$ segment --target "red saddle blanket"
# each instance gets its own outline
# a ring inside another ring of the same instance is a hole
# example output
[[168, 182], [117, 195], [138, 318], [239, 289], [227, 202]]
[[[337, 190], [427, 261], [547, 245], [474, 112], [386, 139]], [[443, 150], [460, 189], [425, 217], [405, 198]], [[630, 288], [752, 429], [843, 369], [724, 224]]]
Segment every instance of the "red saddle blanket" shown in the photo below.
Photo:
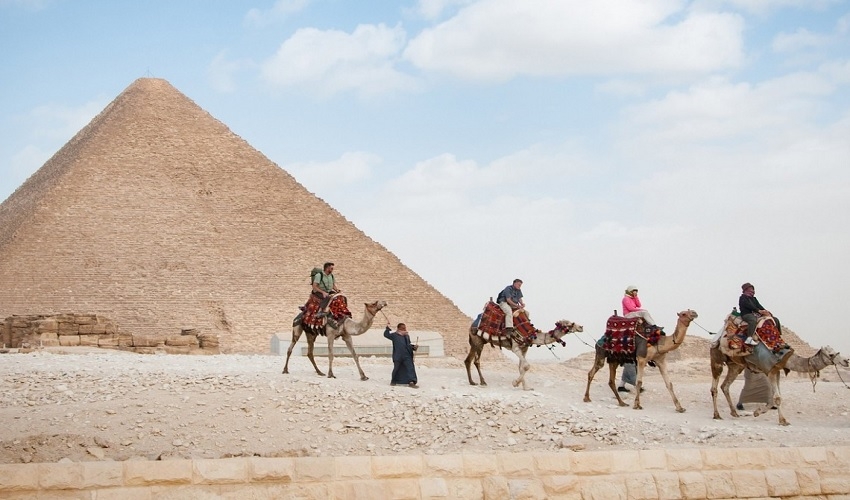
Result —
[[[302, 322], [303, 325], [315, 330], [325, 327], [326, 317], [319, 315], [322, 299], [311, 293], [304, 307]], [[331, 299], [328, 308], [328, 312], [336, 321], [341, 322], [347, 317], [353, 316], [348, 309], [347, 304], [347, 299], [344, 295], [336, 294]]]
[[614, 355], [634, 355], [635, 351], [635, 338], [636, 330], [639, 318], [628, 318], [617, 316], [611, 316], [607, 321], [602, 346], [605, 351]]
[[[769, 316], [759, 318], [756, 329], [755, 335], [772, 351], [777, 353], [784, 349], [787, 345], [782, 338], [781, 333], [777, 327], [773, 318]], [[747, 332], [747, 323], [738, 316], [734, 316], [730, 314], [727, 318], [725, 330], [725, 335], [728, 339], [728, 344], [730, 349], [740, 349], [745, 348], [744, 340]]]
[[[496, 302], [489, 301], [485, 306], [477, 329], [492, 336], [504, 336], [505, 318], [505, 314]], [[536, 337], [536, 330], [530, 321], [525, 311], [520, 311], [513, 319], [514, 327], [522, 338], [530, 341]]]

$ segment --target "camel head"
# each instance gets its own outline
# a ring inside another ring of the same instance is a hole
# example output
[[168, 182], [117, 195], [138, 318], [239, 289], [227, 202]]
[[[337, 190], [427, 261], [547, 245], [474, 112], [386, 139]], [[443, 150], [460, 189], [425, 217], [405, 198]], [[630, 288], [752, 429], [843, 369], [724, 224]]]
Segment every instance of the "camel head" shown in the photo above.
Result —
[[684, 311], [680, 312], [677, 314], [680, 322], [684, 323], [685, 325], [689, 325], [692, 321], [696, 319], [698, 316], [697, 312], [691, 309]]
[[566, 320], [561, 320], [556, 323], [555, 332], [563, 332], [562, 335], [577, 332], [583, 332], [583, 326], [573, 322]]
[[818, 354], [822, 355], [828, 359], [827, 363], [832, 364], [836, 366], [840, 366], [845, 368], [850, 367], [850, 360], [841, 356], [839, 352], [835, 351], [831, 346], [824, 346], [819, 350]]
[[377, 312], [387, 306], [387, 302], [383, 300], [379, 300], [370, 304], [369, 302], [364, 304], [367, 311], [373, 316], [377, 314]]

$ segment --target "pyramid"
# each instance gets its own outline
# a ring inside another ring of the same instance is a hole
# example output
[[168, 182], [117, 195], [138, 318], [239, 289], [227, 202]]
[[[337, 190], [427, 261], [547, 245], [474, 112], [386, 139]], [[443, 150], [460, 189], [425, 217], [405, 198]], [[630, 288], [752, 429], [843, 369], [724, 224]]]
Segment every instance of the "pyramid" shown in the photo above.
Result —
[[467, 332], [471, 319], [452, 302], [348, 220], [163, 79], [143, 78], [136, 80], [0, 205], [0, 316], [69, 313], [100, 314], [117, 323], [119, 331], [137, 334], [171, 334], [189, 328], [219, 335], [222, 352], [267, 353], [273, 333], [289, 339], [292, 320], [310, 293], [309, 271], [330, 260], [355, 319], [362, 316], [364, 303], [385, 299], [389, 304], [374, 326], [405, 321], [411, 329], [437, 331], [443, 335], [447, 355], [464, 356], [467, 350]]

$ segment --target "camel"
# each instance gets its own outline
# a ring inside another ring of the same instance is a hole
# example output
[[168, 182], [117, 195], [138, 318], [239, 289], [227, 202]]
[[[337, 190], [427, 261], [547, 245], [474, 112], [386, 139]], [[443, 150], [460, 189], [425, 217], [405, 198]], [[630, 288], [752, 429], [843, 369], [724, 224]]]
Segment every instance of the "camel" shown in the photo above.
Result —
[[[716, 346], [710, 348], [711, 369], [713, 378], [711, 390], [714, 410], [714, 419], [722, 419], [719, 413], [717, 405], [717, 387], [725, 366], [729, 369], [723, 382], [720, 386], [730, 407], [730, 413], [732, 417], [739, 417], [730, 395], [729, 388], [743, 370], [748, 367], [752, 371], [766, 374], [773, 389], [774, 397], [773, 406], [777, 408], [779, 425], [785, 426], [789, 425], [782, 412], [779, 378], [781, 371], [785, 371], [786, 375], [790, 371], [809, 373], [813, 378], [817, 376], [820, 370], [831, 365], [846, 367], [850, 366], [850, 362], [829, 346], [822, 347], [812, 357], [804, 358], [791, 352], [778, 362], [767, 372], [748, 359], [748, 354], [734, 355], [734, 351], [728, 350], [728, 338], [724, 335]], [[764, 405], [753, 412], [755, 417], [767, 412], [771, 405]]]
[[525, 356], [530, 345], [545, 345], [562, 342], [560, 337], [573, 332], [583, 332], [582, 326], [567, 320], [561, 320], [556, 323], [555, 329], [545, 333], [539, 330], [535, 330], [536, 336], [530, 343], [519, 343], [514, 341], [510, 335], [491, 336], [489, 341], [478, 335], [478, 328], [474, 324], [470, 327], [469, 334], [470, 351], [464, 361], [470, 385], [478, 385], [473, 380], [471, 374], [471, 364], [474, 363], [477, 370], [481, 386], [486, 386], [487, 384], [483, 377], [480, 367], [480, 357], [485, 344], [497, 345], [501, 348], [509, 348], [519, 359], [519, 377], [511, 383], [515, 387], [522, 385], [523, 390], [534, 390], [525, 382], [525, 374], [531, 368]]
[[[359, 358], [354, 349], [352, 337], [363, 334], [370, 328], [377, 313], [387, 305], [386, 301], [380, 300], [375, 302], [364, 304], [365, 310], [362, 318], [358, 322], [348, 317], [336, 328], [329, 326], [325, 327], [328, 344], [328, 351], [329, 365], [327, 378], [336, 378], [333, 373], [332, 366], [334, 354], [333, 345], [336, 338], [341, 337], [345, 343], [354, 360], [360, 375], [360, 379], [364, 381], [369, 380], [360, 365]], [[288, 363], [293, 349], [304, 331], [301, 321], [294, 321], [292, 340], [287, 352], [286, 361], [282, 373], [288, 374]], [[319, 370], [313, 355], [314, 343], [319, 334], [310, 330], [306, 330], [308, 345], [307, 355], [318, 375], [323, 376], [326, 375]]]
[[[691, 322], [699, 316], [694, 310], [687, 310], [678, 313], [677, 325], [672, 336], [662, 336], [657, 345], [646, 345], [646, 356], [636, 355], [637, 371], [637, 377], [633, 409], [643, 409], [640, 403], [640, 398], [644, 370], [647, 363], [654, 362], [659, 369], [666, 387], [671, 396], [677, 412], [685, 412], [673, 390], [673, 386], [668, 377], [666, 362], [666, 354], [681, 346], [685, 338], [687, 330]], [[616, 385], [616, 373], [621, 363], [614, 360], [609, 360], [606, 351], [597, 343], [594, 364], [588, 374], [586, 391], [584, 397], [584, 402], [591, 402], [589, 393], [592, 380], [596, 373], [608, 359], [609, 369], [609, 380], [608, 384], [617, 399], [619, 406], [627, 406], [618, 393]], [[645, 344], [646, 341], [638, 337], [636, 343], [642, 340]]]

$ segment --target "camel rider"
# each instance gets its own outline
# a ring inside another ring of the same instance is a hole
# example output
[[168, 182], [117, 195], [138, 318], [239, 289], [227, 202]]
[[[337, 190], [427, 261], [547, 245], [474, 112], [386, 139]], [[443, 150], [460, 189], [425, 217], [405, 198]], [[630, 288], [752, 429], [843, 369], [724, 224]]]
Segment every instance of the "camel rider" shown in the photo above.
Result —
[[753, 338], [759, 318], [763, 316], [771, 316], [775, 323], [777, 330], [781, 333], [781, 328], [779, 320], [763, 307], [755, 296], [755, 291], [754, 286], [750, 283], [744, 283], [742, 286], [742, 294], [739, 299], [739, 308], [741, 317], [747, 324], [747, 331], [745, 343], [749, 345], [756, 345], [757, 343]]
[[525, 308], [521, 287], [523, 283], [521, 279], [515, 279], [512, 283], [503, 289], [497, 296], [497, 303], [505, 314], [505, 326], [506, 330], [514, 330], [513, 317], [514, 312]]
[[332, 272], [334, 268], [334, 263], [330, 262], [324, 263], [322, 272], [314, 275], [312, 283], [312, 293], [321, 299], [319, 310], [319, 315], [325, 315], [331, 298], [335, 294], [340, 292], [336, 285]]
[[638, 288], [633, 285], [631, 285], [626, 288], [622, 303], [623, 315], [627, 318], [641, 317], [647, 326], [657, 326], [654, 320], [648, 311], [642, 308], [641, 302], [638, 296]]

